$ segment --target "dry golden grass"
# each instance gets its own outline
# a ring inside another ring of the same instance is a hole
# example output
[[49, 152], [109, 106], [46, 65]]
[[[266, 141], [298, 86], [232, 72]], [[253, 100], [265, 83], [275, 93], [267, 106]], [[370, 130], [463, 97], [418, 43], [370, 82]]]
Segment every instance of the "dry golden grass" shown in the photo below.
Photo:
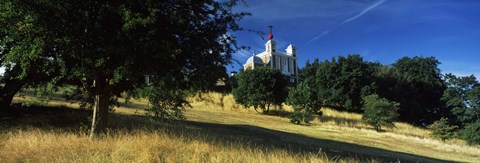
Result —
[[[448, 160], [452, 160], [464, 162], [480, 162], [480, 146], [469, 146], [462, 140], [456, 139], [444, 142], [430, 137], [430, 131], [426, 129], [416, 127], [406, 123], [398, 122], [395, 123], [396, 128], [388, 128], [383, 132], [378, 132], [362, 121], [362, 115], [358, 114], [338, 111], [326, 108], [322, 108], [323, 115], [312, 122], [307, 126], [302, 126], [289, 124], [287, 118], [282, 117], [259, 115], [251, 109], [246, 109], [242, 107], [239, 109], [227, 109], [219, 107], [220, 99], [218, 93], [208, 93], [201, 96], [211, 99], [205, 100], [190, 100], [195, 109], [205, 113], [193, 113], [189, 115], [190, 118], [200, 121], [211, 121], [219, 123], [234, 124], [246, 124], [260, 126], [270, 129], [292, 133], [299, 133], [311, 137], [332, 140], [378, 148], [387, 150], [413, 154], [421, 156], [438, 158]], [[223, 98], [223, 103], [234, 103], [233, 98]], [[293, 108], [283, 105], [283, 112], [289, 112]], [[218, 120], [216, 113], [220, 114]]]
[[226, 110], [240, 112], [252, 112], [251, 110], [247, 110], [246, 108], [241, 105], [236, 103], [232, 94], [225, 94], [214, 92], [210, 92], [206, 93], [200, 93], [193, 96], [187, 98], [188, 102], [189, 101], [193, 108], [198, 109], [219, 110]]
[[[222, 95], [221, 93], [213, 92], [205, 93], [188, 98], [188, 99], [194, 109], [209, 110], [216, 110], [231, 111], [245, 113], [257, 113], [251, 108], [246, 108], [236, 103], [232, 95], [230, 94]], [[327, 108], [322, 108], [321, 110], [323, 114], [322, 116], [317, 118], [318, 120], [311, 122], [313, 124], [325, 126], [337, 127], [341, 128], [345, 127], [363, 129], [372, 129], [372, 127], [367, 124], [362, 120], [362, 116], [361, 114], [345, 112], [335, 110]], [[395, 128], [386, 128], [385, 130], [388, 132], [404, 135], [414, 136], [422, 138], [428, 138], [430, 134], [429, 130], [416, 127], [406, 123], [400, 122], [395, 122]], [[281, 111], [290, 112], [294, 109], [287, 105], [283, 105]], [[274, 112], [279, 110], [273, 110]]]
[[[307, 152], [292, 151], [288, 148], [278, 148], [275, 143], [294, 142], [299, 143], [301, 147], [314, 146], [319, 146], [325, 149], [342, 150], [349, 152], [363, 152], [375, 156], [398, 155], [408, 160], [427, 161], [431, 158], [464, 162], [480, 162], [480, 146], [467, 146], [463, 141], [455, 140], [444, 142], [430, 138], [430, 131], [412, 126], [404, 123], [396, 123], [396, 128], [388, 129], [384, 132], [377, 132], [363, 122], [361, 115], [322, 108], [323, 116], [308, 125], [293, 125], [282, 113], [291, 111], [290, 106], [283, 106], [281, 111], [274, 110], [274, 115], [262, 115], [236, 104], [231, 94], [225, 95], [218, 93], [206, 93], [188, 98], [193, 107], [185, 112], [188, 120], [199, 124], [193, 125], [175, 125], [165, 128], [163, 123], [151, 122], [144, 117], [140, 107], [146, 107], [145, 100], [135, 100], [129, 104], [123, 104], [117, 108], [110, 121], [113, 128], [107, 135], [100, 139], [92, 140], [86, 135], [86, 131], [80, 127], [65, 129], [34, 127], [19, 128], [5, 127], [0, 126], [0, 162], [179, 162], [357, 162], [364, 161], [379, 162], [375, 158], [360, 159], [341, 156], [327, 155], [316, 148]], [[274, 142], [265, 142], [266, 144], [251, 145], [270, 140], [270, 136], [276, 136]], [[48, 104], [70, 106], [60, 101], [53, 101]], [[17, 103], [27, 99], [17, 99]], [[273, 134], [280, 131], [280, 135]], [[260, 139], [256, 137], [267, 137]], [[407, 154], [412, 156], [402, 156]]]
[[357, 162], [353, 160], [328, 159], [322, 152], [303, 155], [294, 155], [285, 150], [265, 149], [252, 149], [235, 142], [220, 145], [210, 143], [199, 137], [191, 137], [187, 135], [171, 136], [161, 131], [152, 131], [150, 132], [142, 130], [126, 131], [117, 131], [111, 132], [104, 138], [96, 140], [92, 140], [85, 134], [81, 134], [38, 130], [40, 129], [32, 129], [25, 131], [16, 131], [10, 132], [1, 136], [2, 143], [1, 144], [0, 159], [4, 162], [16, 162], [20, 161], [35, 162], [263, 162], [333, 162], [337, 161], [344, 162]]
[[[267, 144], [263, 145], [248, 141], [250, 135], [246, 134], [247, 138], [240, 135], [226, 134], [216, 129], [202, 131], [211, 128], [207, 126], [203, 129], [185, 124], [167, 124], [151, 121], [138, 113], [138, 109], [131, 106], [146, 106], [143, 100], [133, 100], [128, 104], [124, 104], [116, 109], [115, 113], [111, 115], [109, 119], [111, 130], [100, 138], [92, 140], [87, 133], [85, 124], [69, 126], [65, 128], [51, 126], [59, 117], [48, 114], [41, 115], [17, 117], [12, 126], [6, 126], [0, 123], [0, 162], [360, 162], [356, 159], [347, 157], [329, 157], [321, 151], [305, 153], [301, 153], [284, 148], [278, 148]], [[78, 104], [59, 101], [50, 101], [47, 105], [54, 106], [61, 106], [78, 107]], [[31, 97], [15, 97], [15, 102], [32, 102], [32, 104], [46, 104], [48, 103], [39, 103]], [[81, 118], [73, 112], [65, 115], [64, 119], [76, 119]], [[366, 161], [379, 162], [368, 158]]]
[[[92, 140], [84, 130], [33, 127], [21, 128], [7, 128], [5, 132], [0, 132], [0, 162], [280, 162], [360, 162], [353, 158], [340, 158], [336, 157], [330, 158], [320, 151], [313, 153], [297, 153], [289, 150], [258, 145], [253, 145], [240, 139], [225, 140], [218, 135], [219, 133], [205, 134], [206, 132], [197, 132], [186, 126], [179, 124], [168, 124], [169, 128], [160, 128], [161, 123], [153, 122], [141, 117], [129, 118], [113, 116], [111, 122], [113, 126], [128, 126], [130, 121], [134, 121], [136, 128], [113, 128], [100, 138]], [[372, 162], [379, 162], [375, 160], [366, 160]], [[137, 127], [143, 124], [142, 128]]]
[[[348, 127], [370, 129], [372, 128], [362, 120], [362, 114], [344, 112], [326, 108], [322, 108], [323, 115], [319, 119], [319, 121], [313, 123], [324, 125], [330, 125], [342, 127]], [[395, 122], [395, 128], [385, 128], [385, 131], [402, 135], [416, 136], [417, 137], [426, 138], [430, 136], [430, 131], [426, 129], [419, 128], [406, 123], [400, 122]]]

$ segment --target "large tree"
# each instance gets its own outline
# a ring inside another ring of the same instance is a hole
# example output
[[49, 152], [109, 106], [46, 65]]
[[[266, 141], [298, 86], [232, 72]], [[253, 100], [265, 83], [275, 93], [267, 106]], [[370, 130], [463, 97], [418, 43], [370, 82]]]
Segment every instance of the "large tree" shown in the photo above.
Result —
[[[116, 93], [132, 89], [141, 85], [144, 75], [148, 75], [154, 78], [150, 95], [151, 109], [156, 116], [177, 115], [177, 111], [166, 113], [166, 109], [182, 107], [184, 101], [179, 90], [190, 88], [194, 86], [202, 88], [211, 85], [218, 79], [216, 75], [223, 75], [225, 71], [224, 65], [228, 63], [234, 48], [235, 41], [233, 37], [226, 33], [230, 30], [238, 30], [239, 26], [235, 22], [246, 14], [232, 12], [232, 7], [236, 4], [236, 0], [220, 2], [212, 0], [192, 1], [167, 0], [163, 1], [139, 1], [135, 0], [115, 1], [111, 0], [99, 1], [94, 0], [78, 1], [48, 0], [36, 1], [21, 0], [17, 1], [9, 1], [16, 12], [27, 15], [34, 15], [36, 21], [31, 23], [36, 27], [43, 29], [44, 38], [52, 41], [47, 44], [60, 53], [53, 57], [58, 58], [64, 63], [62, 68], [63, 76], [70, 80], [77, 80], [88, 94], [94, 98], [94, 109], [91, 133], [92, 137], [107, 127], [108, 110], [110, 98]], [[18, 53], [18, 57], [24, 56]]]
[[[458, 134], [462, 138], [466, 140], [470, 144], [480, 144], [480, 88], [480, 84], [474, 75], [458, 77], [452, 74], [446, 74], [444, 78], [447, 88], [444, 92], [442, 99], [445, 102], [446, 106], [451, 112], [450, 116], [453, 124], [459, 126], [460, 129]], [[453, 130], [447, 130], [444, 134], [453, 134]]]
[[399, 119], [416, 125], [425, 126], [439, 119], [443, 116], [447, 115], [449, 111], [445, 108], [443, 103], [441, 100], [445, 86], [442, 79], [441, 72], [438, 66], [441, 63], [433, 57], [403, 57], [390, 66], [386, 67], [379, 67], [376, 72], [376, 77], [377, 93], [383, 98], [400, 103], [400, 108], [398, 112], [400, 114]]
[[445, 74], [445, 81], [447, 88], [444, 93], [442, 99], [445, 101], [446, 105], [451, 111], [455, 125], [464, 126], [468, 124], [472, 123], [480, 119], [480, 84], [474, 75], [461, 77], [458, 77], [452, 74]]
[[266, 67], [260, 67], [253, 70], [247, 70], [239, 73], [236, 77], [238, 85], [232, 92], [234, 97], [237, 102], [247, 107], [253, 106], [256, 111], [259, 112], [258, 109], [262, 109], [263, 113], [268, 113], [270, 106], [276, 105], [278, 106], [282, 104], [285, 100], [287, 96], [287, 81], [285, 77], [279, 70]]
[[342, 110], [357, 112], [361, 112], [362, 102], [362, 98], [364, 95], [368, 95], [373, 88], [372, 81], [373, 83], [373, 70], [370, 65], [371, 63], [364, 61], [360, 55], [349, 55], [346, 57], [340, 56], [329, 61], [320, 62], [316, 59], [313, 63], [307, 63], [305, 67], [300, 72], [300, 79], [307, 82], [303, 83], [316, 90], [316, 95], [320, 100], [316, 101], [321, 102], [321, 106]]
[[28, 84], [36, 84], [54, 79], [55, 75], [59, 73], [61, 67], [58, 58], [54, 57], [59, 51], [52, 42], [51, 38], [47, 37], [50, 33], [37, 24], [41, 21], [38, 16], [38, 13], [32, 12], [19, 12], [15, 3], [8, 1], [0, 1], [0, 65], [5, 71], [0, 82], [0, 110], [8, 109], [14, 96], [22, 87]]

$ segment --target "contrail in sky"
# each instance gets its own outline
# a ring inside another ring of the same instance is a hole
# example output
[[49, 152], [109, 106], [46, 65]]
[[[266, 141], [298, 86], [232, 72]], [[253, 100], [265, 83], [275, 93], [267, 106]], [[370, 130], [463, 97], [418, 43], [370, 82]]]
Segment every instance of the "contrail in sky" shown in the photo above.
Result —
[[349, 22], [354, 20], [366, 13], [379, 5], [385, 2], [387, 0], [382, 0], [366, 8], [361, 12], [357, 15], [344, 21], [341, 25], [342, 25]]
[[369, 6], [361, 11], [360, 13], [346, 20], [337, 26], [329, 30], [326, 30], [324, 31], [320, 34], [316, 36], [307, 42], [308, 43], [312, 42], [327, 34], [331, 31], [340, 26], [356, 19], [360, 17], [369, 11], [380, 5], [386, 1], [387, 0], [381, 0], [377, 2], [370, 6]]
[[309, 41], [308, 42], [308, 43], [314, 41], [327, 34], [331, 31], [329, 30], [325, 30], [327, 31], [324, 31], [320, 34], [313, 38]]

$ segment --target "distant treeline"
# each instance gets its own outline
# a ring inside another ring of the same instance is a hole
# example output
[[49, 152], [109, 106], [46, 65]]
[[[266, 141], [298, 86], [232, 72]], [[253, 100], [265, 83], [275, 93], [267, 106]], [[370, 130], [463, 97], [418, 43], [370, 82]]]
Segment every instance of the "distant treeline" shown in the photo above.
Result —
[[323, 107], [327, 107], [354, 112], [362, 112], [363, 97], [373, 94], [378, 94], [378, 96], [400, 104], [399, 111], [399, 120], [424, 127], [435, 122], [443, 118], [448, 120], [448, 126], [455, 126], [458, 131], [470, 127], [475, 124], [480, 124], [480, 84], [474, 75], [460, 77], [450, 73], [444, 75], [438, 67], [440, 63], [435, 57], [404, 57], [399, 59], [394, 63], [390, 65], [383, 65], [377, 62], [364, 61], [360, 55], [350, 55], [346, 57], [341, 56], [320, 62], [317, 58], [311, 63], [307, 61], [306, 66], [300, 70], [299, 75], [304, 84], [316, 90]]
[[384, 65], [377, 62], [365, 61], [360, 55], [337, 56], [329, 60], [321, 61], [317, 58], [312, 62], [308, 61], [299, 73], [299, 82], [296, 87], [291, 87], [288, 92], [283, 90], [281, 79], [277, 74], [281, 72], [264, 68], [260, 68], [239, 73], [236, 79], [238, 86], [233, 91], [236, 101], [246, 106], [258, 107], [268, 112], [268, 106], [281, 104], [283, 101], [295, 108], [291, 116], [292, 123], [309, 122], [314, 114], [321, 116], [321, 108], [326, 107], [343, 111], [355, 112], [364, 114], [364, 118], [378, 129], [382, 126], [392, 126], [395, 118], [399, 121], [407, 122], [417, 126], [425, 127], [430, 126], [436, 133], [450, 138], [456, 136], [463, 136], [466, 140], [477, 139], [473, 144], [480, 142], [480, 129], [480, 85], [474, 75], [461, 77], [450, 74], [443, 74], [438, 67], [440, 63], [435, 57], [404, 57], [399, 59], [391, 65]]

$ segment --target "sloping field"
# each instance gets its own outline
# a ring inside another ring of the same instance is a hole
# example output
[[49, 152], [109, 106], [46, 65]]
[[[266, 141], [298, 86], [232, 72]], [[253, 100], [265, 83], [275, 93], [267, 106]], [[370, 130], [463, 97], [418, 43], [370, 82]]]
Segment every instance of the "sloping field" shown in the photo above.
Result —
[[[234, 103], [231, 95], [222, 95], [215, 92], [189, 98], [193, 107], [185, 110], [187, 120], [160, 123], [152, 121], [145, 117], [141, 108], [146, 106], [145, 101], [135, 99], [128, 104], [122, 103], [109, 118], [111, 129], [103, 139], [90, 140], [87, 135], [90, 111], [66, 108], [39, 107], [21, 108], [17, 113], [3, 117], [0, 126], [0, 158], [1, 162], [134, 162], [304, 162], [464, 162], [480, 162], [480, 147], [467, 146], [463, 141], [455, 140], [444, 142], [429, 138], [429, 131], [401, 123], [396, 124], [397, 128], [388, 129], [384, 132], [376, 132], [361, 121], [361, 115], [323, 109], [323, 116], [308, 125], [292, 125], [286, 117], [289, 108], [285, 105], [282, 110], [273, 110], [270, 115], [261, 115], [250, 109], [246, 109]], [[64, 101], [52, 101], [49, 106], [55, 105], [76, 107]], [[28, 98], [16, 98], [17, 102], [32, 100]]]
[[[388, 129], [384, 132], [377, 132], [361, 121], [361, 115], [352, 113], [340, 112], [329, 109], [323, 109], [323, 116], [308, 125], [296, 125], [289, 123], [289, 120], [284, 115], [285, 110], [289, 110], [289, 106], [283, 106], [283, 111], [277, 111], [269, 115], [261, 115], [253, 112], [252, 109], [247, 110], [238, 106], [232, 107], [227, 105], [233, 102], [231, 95], [220, 98], [221, 94], [212, 93], [203, 95], [204, 100], [191, 98], [193, 109], [187, 110], [187, 116], [190, 121], [239, 126], [261, 134], [269, 135], [278, 139], [277, 141], [288, 143], [297, 144], [316, 149], [321, 149], [326, 152], [329, 156], [353, 156], [359, 158], [365, 158], [373, 157], [385, 161], [391, 161], [398, 160], [402, 161], [438, 162], [447, 161], [470, 162], [480, 162], [480, 148], [477, 146], [469, 146], [460, 140], [455, 140], [444, 142], [430, 138], [428, 130], [419, 128], [403, 123], [396, 123], [396, 128]], [[224, 102], [218, 102], [221, 98]]]

